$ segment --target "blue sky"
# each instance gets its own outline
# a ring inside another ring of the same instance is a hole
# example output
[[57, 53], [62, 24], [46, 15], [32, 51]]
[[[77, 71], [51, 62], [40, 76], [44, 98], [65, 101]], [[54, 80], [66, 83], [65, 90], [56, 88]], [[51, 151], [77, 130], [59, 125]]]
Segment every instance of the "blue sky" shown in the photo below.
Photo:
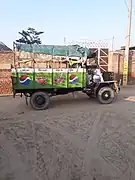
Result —
[[[127, 8], [125, 5], [124, 0], [66, 0], [68, 1], [60, 0], [25, 0], [4, 0], [6, 1], [0, 0], [0, 41], [2, 41], [6, 44], [11, 47], [13, 42], [18, 36], [18, 31], [21, 31], [23, 29], [27, 29], [27, 27], [32, 27], [38, 30], [43, 30], [45, 34], [41, 36], [42, 42], [45, 44], [63, 44], [65, 36], [69, 40], [88, 39], [93, 41], [109, 39], [111, 43], [111, 39], [114, 35], [115, 39], [115, 47], [119, 47], [125, 43], [125, 39], [127, 22]], [[131, 43], [135, 45], [135, 34], [132, 33], [131, 39]], [[133, 22], [135, 14], [134, 12], [135, 2], [133, 5]], [[132, 32], [134, 32], [134, 23], [133, 23]]]

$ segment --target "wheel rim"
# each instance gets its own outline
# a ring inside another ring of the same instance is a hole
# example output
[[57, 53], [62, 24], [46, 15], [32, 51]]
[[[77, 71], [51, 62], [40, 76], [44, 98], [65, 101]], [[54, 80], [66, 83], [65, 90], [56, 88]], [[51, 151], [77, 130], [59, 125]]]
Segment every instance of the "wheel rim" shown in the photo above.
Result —
[[39, 95], [35, 98], [34, 103], [37, 105], [35, 106], [42, 107], [45, 103], [46, 101], [44, 97], [40, 95]]
[[102, 99], [105, 100], [109, 100], [111, 96], [111, 95], [110, 91], [106, 91], [102, 93]]

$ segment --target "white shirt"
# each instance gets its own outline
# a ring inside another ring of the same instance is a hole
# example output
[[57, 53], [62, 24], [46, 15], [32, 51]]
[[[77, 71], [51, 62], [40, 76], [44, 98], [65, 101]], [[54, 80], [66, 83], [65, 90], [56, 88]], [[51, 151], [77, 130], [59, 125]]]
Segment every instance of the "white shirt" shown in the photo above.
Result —
[[100, 69], [96, 69], [94, 72], [93, 80], [96, 82], [98, 80], [100, 80], [102, 83], [104, 81], [101, 73]]

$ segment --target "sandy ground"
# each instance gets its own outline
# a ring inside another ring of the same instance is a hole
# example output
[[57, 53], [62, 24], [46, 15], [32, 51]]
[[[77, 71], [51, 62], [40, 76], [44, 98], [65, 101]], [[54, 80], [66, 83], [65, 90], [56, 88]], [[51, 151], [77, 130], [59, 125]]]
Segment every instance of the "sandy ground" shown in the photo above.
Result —
[[49, 109], [45, 111], [34, 111], [28, 106], [26, 106], [24, 100], [19, 97], [15, 99], [11, 97], [1, 97], [0, 100], [0, 180], [80, 180], [92, 180], [94, 176], [98, 180], [124, 180], [135, 179], [135, 102], [124, 100], [130, 96], [135, 96], [135, 87], [123, 89], [112, 105], [101, 105], [96, 102], [96, 100], [91, 100], [85, 95], [80, 94], [77, 99], [73, 99], [72, 95], [61, 96], [53, 98]]

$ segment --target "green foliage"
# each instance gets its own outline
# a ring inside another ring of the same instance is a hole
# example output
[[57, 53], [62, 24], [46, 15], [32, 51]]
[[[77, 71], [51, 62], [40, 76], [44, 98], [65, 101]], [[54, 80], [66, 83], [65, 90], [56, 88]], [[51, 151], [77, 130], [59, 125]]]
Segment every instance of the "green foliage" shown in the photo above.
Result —
[[16, 40], [17, 43], [30, 44], [30, 45], [35, 44], [41, 44], [41, 41], [39, 36], [45, 32], [39, 31], [41, 32], [36, 31], [34, 28], [29, 28], [25, 31], [26, 30], [21, 30], [23, 31], [18, 33], [22, 36], [20, 39]]

